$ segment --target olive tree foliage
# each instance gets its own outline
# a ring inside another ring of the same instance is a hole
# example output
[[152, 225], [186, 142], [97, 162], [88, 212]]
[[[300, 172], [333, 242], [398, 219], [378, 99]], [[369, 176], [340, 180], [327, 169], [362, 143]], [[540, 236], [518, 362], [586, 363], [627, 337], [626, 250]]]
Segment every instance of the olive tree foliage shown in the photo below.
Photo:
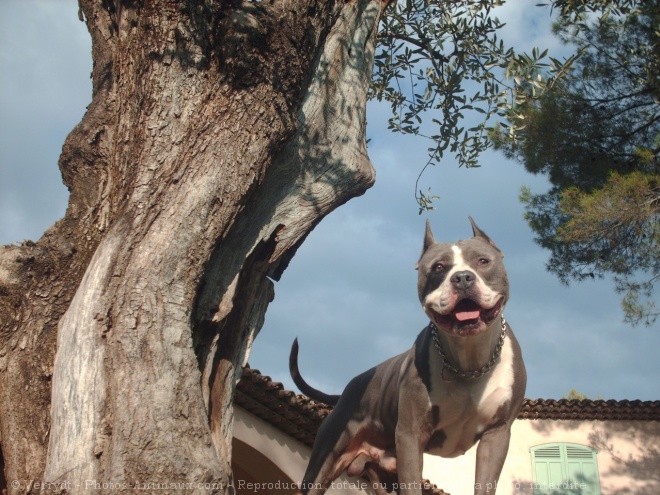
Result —
[[[529, 101], [537, 100], [567, 74], [576, 56], [561, 60], [548, 57], [548, 51], [535, 48], [529, 53], [517, 53], [512, 47], [506, 47], [498, 33], [506, 25], [497, 18], [497, 7], [505, 3], [498, 0], [410, 0], [393, 2], [382, 19], [370, 96], [380, 101], [385, 100], [391, 104], [392, 115], [389, 120], [389, 128], [396, 132], [420, 136], [428, 140], [428, 160], [422, 171], [449, 155], [455, 158], [460, 166], [478, 167], [480, 154], [493, 145], [487, 130], [496, 118], [512, 137], [523, 127], [522, 118], [516, 115], [515, 108]], [[420, 190], [418, 178], [414, 193], [421, 211], [433, 209], [433, 196]]]
[[554, 2], [559, 14], [554, 30], [561, 40], [581, 55], [567, 76], [539, 99], [521, 102], [511, 109], [512, 115], [524, 117], [525, 126], [514, 136], [498, 128], [492, 135], [497, 145], [507, 156], [520, 160], [529, 172], [547, 175], [553, 187], [545, 194], [535, 194], [525, 188], [520, 198], [526, 206], [526, 216], [539, 244], [552, 252], [547, 268], [565, 283], [613, 275], [617, 292], [623, 293], [622, 304], [626, 323], [651, 325], [660, 313], [653, 296], [660, 272], [660, 35], [658, 31], [660, 7], [658, 0], [620, 0], [598, 1], [581, 0]]

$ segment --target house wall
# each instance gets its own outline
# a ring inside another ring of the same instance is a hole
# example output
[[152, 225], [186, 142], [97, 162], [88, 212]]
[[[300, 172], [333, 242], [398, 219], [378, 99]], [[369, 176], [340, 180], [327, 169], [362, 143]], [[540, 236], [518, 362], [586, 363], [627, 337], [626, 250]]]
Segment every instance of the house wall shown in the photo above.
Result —
[[[534, 494], [533, 485], [532, 462], [530, 448], [540, 444], [562, 442], [579, 444], [593, 447], [598, 450], [597, 459], [602, 495], [660, 495], [660, 421], [569, 421], [547, 420], [519, 420], [514, 423], [508, 456], [497, 489], [497, 495], [530, 495]], [[452, 495], [471, 495], [473, 491], [476, 446], [458, 459], [444, 459], [428, 455], [424, 456], [424, 476]]]
[[[561, 442], [578, 444], [596, 448], [601, 491], [602, 495], [660, 495], [660, 421], [587, 421], [519, 420], [513, 424], [509, 453], [497, 489], [497, 495], [534, 495], [530, 448], [541, 444]], [[296, 492], [295, 484], [301, 480], [308, 462], [311, 449], [264, 421], [236, 406], [234, 424], [234, 449], [233, 462], [237, 495], [247, 495], [258, 493], [262, 495], [291, 495]], [[469, 495], [473, 494], [476, 447], [456, 459], [444, 459], [428, 455], [424, 455], [424, 477], [452, 495]], [[366, 481], [343, 477], [334, 483], [328, 495], [367, 495]]]

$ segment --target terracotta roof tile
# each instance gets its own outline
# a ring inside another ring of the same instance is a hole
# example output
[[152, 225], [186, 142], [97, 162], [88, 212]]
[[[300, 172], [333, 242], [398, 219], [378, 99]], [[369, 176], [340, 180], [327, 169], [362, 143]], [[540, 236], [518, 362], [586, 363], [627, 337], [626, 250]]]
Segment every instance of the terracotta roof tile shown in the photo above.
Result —
[[270, 377], [262, 375], [259, 371], [246, 367], [237, 386], [234, 401], [238, 405], [296, 439], [311, 447], [318, 428], [331, 409], [324, 404], [316, 402], [306, 397], [284, 389], [281, 383], [272, 381]]
[[660, 401], [620, 400], [573, 400], [563, 399], [559, 400], [525, 399], [518, 417], [520, 419], [582, 420], [633, 420], [660, 421]]

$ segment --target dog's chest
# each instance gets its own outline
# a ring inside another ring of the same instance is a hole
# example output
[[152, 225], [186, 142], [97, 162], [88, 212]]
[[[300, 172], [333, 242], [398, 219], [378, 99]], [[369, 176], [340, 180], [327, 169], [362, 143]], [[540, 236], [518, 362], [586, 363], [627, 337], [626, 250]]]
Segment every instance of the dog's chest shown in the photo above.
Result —
[[[466, 380], [446, 382], [442, 379], [439, 373], [435, 373], [431, 380], [430, 403], [437, 421], [434, 427], [434, 432], [425, 449], [429, 453], [445, 457], [454, 457], [463, 454], [477, 442], [481, 435], [491, 427], [504, 421], [502, 416], [512, 398], [514, 377], [513, 364], [513, 351], [510, 341], [506, 340], [503, 346], [500, 361], [488, 375], [473, 381]], [[441, 369], [440, 362], [436, 363]]]

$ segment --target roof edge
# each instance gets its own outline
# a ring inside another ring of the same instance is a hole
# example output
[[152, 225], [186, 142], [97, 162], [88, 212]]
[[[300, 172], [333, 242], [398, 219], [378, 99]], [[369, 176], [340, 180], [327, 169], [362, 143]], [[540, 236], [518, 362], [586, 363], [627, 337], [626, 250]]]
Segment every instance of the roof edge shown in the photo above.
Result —
[[[285, 389], [282, 383], [276, 382], [256, 369], [246, 366], [236, 389], [235, 403], [258, 416], [307, 445], [311, 446], [319, 426], [332, 409], [329, 405], [315, 401], [307, 397]], [[620, 400], [524, 399], [517, 419], [538, 420], [627, 421], [660, 421], [660, 401]]]

